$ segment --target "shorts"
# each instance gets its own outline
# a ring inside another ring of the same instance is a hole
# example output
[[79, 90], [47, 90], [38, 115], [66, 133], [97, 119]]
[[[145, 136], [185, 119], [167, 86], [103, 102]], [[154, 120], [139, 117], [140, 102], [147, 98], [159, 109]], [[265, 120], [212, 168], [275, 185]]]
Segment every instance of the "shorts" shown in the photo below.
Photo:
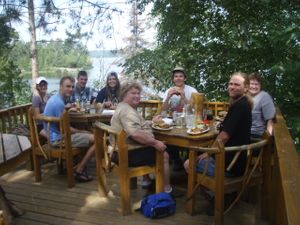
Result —
[[[215, 161], [214, 159], [210, 157], [209, 159], [206, 175], [209, 176], [213, 177], [215, 174]], [[203, 173], [205, 169], [208, 158], [204, 158], [206, 159], [199, 160], [197, 164], [196, 171], [199, 173]]]
[[[148, 165], [150, 166], [155, 164], [156, 153], [154, 148], [150, 147], [145, 147], [147, 148], [138, 149], [129, 151], [128, 154], [128, 166], [131, 167], [136, 167]], [[119, 162], [118, 152], [116, 151], [114, 151], [111, 157], [112, 162], [118, 164]]]
[[[90, 146], [90, 133], [76, 133], [71, 135], [71, 141], [72, 147], [83, 148], [91, 147]], [[59, 147], [61, 142], [60, 140], [56, 141], [51, 142], [51, 145], [55, 147]]]
[[90, 145], [90, 138], [91, 134], [89, 133], [76, 133], [71, 135], [71, 139], [72, 147], [76, 147], [81, 148], [89, 147]]
[[[215, 159], [211, 157], [209, 159], [206, 175], [212, 177], [216, 176], [215, 175]], [[200, 160], [199, 160], [197, 164], [196, 171], [199, 173], [203, 173], [206, 166], [206, 161], [207, 163], [208, 158]], [[235, 175], [227, 171], [225, 171], [225, 177], [235, 177]]]

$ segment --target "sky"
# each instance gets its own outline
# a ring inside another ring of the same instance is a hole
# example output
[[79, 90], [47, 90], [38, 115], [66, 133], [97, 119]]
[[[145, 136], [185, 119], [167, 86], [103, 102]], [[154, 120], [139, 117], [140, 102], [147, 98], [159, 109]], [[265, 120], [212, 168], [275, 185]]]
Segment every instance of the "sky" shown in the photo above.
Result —
[[[108, 0], [104, 1], [101, 1], [107, 3], [108, 6], [116, 8], [124, 13], [120, 14], [116, 13], [111, 14], [111, 21], [107, 20], [101, 24], [105, 25], [105, 23], [111, 23], [113, 28], [111, 37], [107, 37], [107, 35], [103, 33], [99, 32], [94, 27], [93, 32], [94, 34], [92, 38], [87, 41], [83, 41], [83, 44], [87, 46], [88, 50], [110, 50], [119, 49], [125, 47], [126, 43], [124, 38], [130, 36], [129, 21], [129, 13], [131, 8], [130, 4], [126, 3], [126, 0]], [[65, 26], [60, 25], [56, 27], [58, 28], [58, 32], [53, 32], [49, 35], [45, 35], [41, 29], [37, 30], [37, 40], [46, 40], [60, 38], [64, 39], [66, 37], [64, 33]], [[20, 39], [27, 42], [31, 39], [26, 24], [15, 25], [16, 30], [20, 33]], [[155, 31], [153, 27], [151, 28], [147, 27], [144, 37], [149, 43], [154, 42]], [[59, 8], [68, 7], [66, 1], [60, 0], [53, 1]], [[141, 17], [142, 18], [146, 19], [151, 6], [149, 6], [146, 11]], [[35, 7], [39, 6], [39, 1], [35, 1]], [[24, 18], [27, 17], [27, 12], [24, 12]], [[90, 26], [85, 30], [90, 32]], [[71, 21], [67, 18], [66, 24]], [[35, 12], [38, 13], [38, 7]], [[85, 12], [88, 13], [88, 11]]]

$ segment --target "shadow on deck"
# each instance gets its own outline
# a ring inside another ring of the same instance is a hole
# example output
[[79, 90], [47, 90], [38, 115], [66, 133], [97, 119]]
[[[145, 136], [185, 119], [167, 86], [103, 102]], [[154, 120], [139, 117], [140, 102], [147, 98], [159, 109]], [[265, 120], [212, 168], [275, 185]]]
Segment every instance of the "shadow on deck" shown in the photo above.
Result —
[[[15, 170], [0, 177], [0, 183], [7, 193], [7, 197], [20, 207], [26, 211], [24, 215], [16, 219], [16, 225], [41, 225], [48, 224], [59, 225], [63, 224], [86, 225], [92, 224], [119, 225], [149, 225], [153, 224], [178, 225], [207, 225], [213, 224], [213, 217], [207, 216], [204, 212], [209, 203], [197, 193], [197, 214], [193, 216], [188, 215], [185, 211], [185, 197], [177, 198], [177, 210], [175, 215], [166, 218], [153, 220], [146, 218], [139, 212], [135, 212], [128, 216], [122, 216], [120, 212], [120, 199], [119, 182], [114, 172], [108, 174], [108, 184], [111, 190], [108, 198], [99, 198], [97, 191], [97, 183], [95, 179], [91, 182], [87, 183], [76, 183], [75, 187], [71, 189], [66, 188], [66, 176], [57, 174], [55, 162], [43, 166], [43, 179], [41, 183], [34, 183], [34, 173], [21, 168]], [[259, 204], [248, 203], [244, 201], [240, 201], [225, 217], [225, 224], [254, 225], [264, 225], [268, 223], [260, 220], [258, 214], [260, 211]], [[172, 178], [173, 184], [177, 183], [176, 188], [185, 191], [185, 185], [179, 185], [179, 181], [186, 184], [186, 176], [184, 172], [172, 174]], [[138, 203], [147, 192], [139, 187], [132, 191], [132, 198], [134, 203]], [[89, 170], [95, 177], [95, 163], [91, 163]]]

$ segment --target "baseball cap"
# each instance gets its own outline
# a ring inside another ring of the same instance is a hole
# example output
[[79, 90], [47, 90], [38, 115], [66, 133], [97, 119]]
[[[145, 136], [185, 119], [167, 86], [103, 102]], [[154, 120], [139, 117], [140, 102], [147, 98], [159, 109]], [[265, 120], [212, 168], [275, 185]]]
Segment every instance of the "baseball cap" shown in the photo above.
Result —
[[40, 77], [36, 78], [36, 84], [39, 84], [43, 81], [47, 83], [48, 83], [45, 77]]
[[175, 67], [172, 72], [173, 74], [178, 71], [182, 72], [186, 77], [186, 73], [183, 67]]

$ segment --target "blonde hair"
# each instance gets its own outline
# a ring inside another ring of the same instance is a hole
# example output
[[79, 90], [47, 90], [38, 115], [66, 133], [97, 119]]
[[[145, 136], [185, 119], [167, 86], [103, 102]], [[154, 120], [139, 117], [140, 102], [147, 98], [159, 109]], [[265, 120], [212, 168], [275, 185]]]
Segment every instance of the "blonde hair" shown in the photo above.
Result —
[[126, 83], [121, 85], [120, 96], [120, 101], [123, 101], [123, 99], [128, 92], [133, 88], [137, 89], [141, 92], [142, 91], [142, 87], [139, 83], [135, 82], [128, 82]]

